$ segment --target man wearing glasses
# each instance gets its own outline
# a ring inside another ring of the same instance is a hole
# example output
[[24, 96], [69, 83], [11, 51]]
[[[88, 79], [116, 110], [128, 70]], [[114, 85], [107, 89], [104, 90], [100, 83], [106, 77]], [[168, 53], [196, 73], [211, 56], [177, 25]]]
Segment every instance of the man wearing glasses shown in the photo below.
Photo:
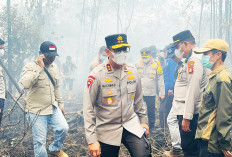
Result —
[[131, 156], [138, 157], [150, 157], [150, 146], [145, 136], [149, 134], [149, 129], [147, 123], [147, 111], [143, 101], [143, 95], [141, 87], [141, 81], [137, 70], [134, 66], [126, 64], [127, 53], [130, 46], [127, 42], [127, 36], [124, 34], [116, 34], [105, 37], [107, 47], [106, 52], [108, 56], [108, 59], [100, 65], [91, 71], [88, 77], [87, 85], [84, 92], [83, 112], [86, 137], [88, 144], [90, 154], [96, 157], [100, 155], [104, 157], [117, 157], [118, 155], [121, 143], [125, 145], [129, 151]]
[[27, 117], [29, 121], [32, 128], [33, 139], [34, 149], [34, 156], [47, 157], [46, 144], [47, 127], [50, 125], [55, 133], [54, 141], [49, 147], [50, 153], [59, 157], [68, 157], [68, 155], [64, 152], [61, 149], [65, 140], [68, 130], [68, 125], [65, 118], [65, 114], [64, 103], [61, 96], [59, 78], [59, 73], [57, 65], [54, 62], [56, 56], [58, 56], [57, 52], [57, 48], [55, 44], [49, 41], [46, 41], [41, 44], [40, 48], [39, 55], [36, 61], [26, 64], [23, 70], [22, 78], [21, 79], [21, 83], [25, 89], [29, 89], [26, 98], [26, 103]]

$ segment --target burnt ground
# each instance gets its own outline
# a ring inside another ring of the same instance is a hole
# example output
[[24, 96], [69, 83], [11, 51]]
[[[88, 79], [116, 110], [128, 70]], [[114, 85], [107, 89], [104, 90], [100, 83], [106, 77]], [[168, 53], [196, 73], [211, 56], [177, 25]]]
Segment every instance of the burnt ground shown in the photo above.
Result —
[[[1, 152], [7, 156], [16, 157], [29, 157], [33, 156], [33, 151], [32, 134], [30, 129], [26, 130], [28, 125], [24, 120], [24, 115], [17, 105], [13, 112], [7, 118], [3, 120], [3, 123], [0, 131], [1, 145]], [[77, 97], [70, 101], [66, 101], [66, 109], [67, 115], [65, 116], [69, 125], [70, 129], [69, 130], [68, 135], [64, 144], [63, 149], [70, 157], [86, 157], [90, 156], [88, 150], [84, 132], [83, 123], [82, 110], [81, 112], [82, 107], [82, 103], [75, 103], [81, 97]], [[151, 144], [152, 148], [152, 155], [155, 157], [163, 156], [163, 152], [170, 147], [170, 139], [168, 130], [166, 129], [163, 130], [158, 127], [155, 131], [151, 132], [148, 138]], [[50, 126], [48, 129], [47, 142], [47, 146], [52, 142], [54, 135]], [[125, 157], [130, 156], [126, 148], [122, 145], [120, 152], [120, 157]], [[8, 102], [9, 106], [5, 108], [5, 112], [9, 111], [13, 105], [12, 106], [13, 102]], [[48, 156], [51, 157], [51, 155]]]

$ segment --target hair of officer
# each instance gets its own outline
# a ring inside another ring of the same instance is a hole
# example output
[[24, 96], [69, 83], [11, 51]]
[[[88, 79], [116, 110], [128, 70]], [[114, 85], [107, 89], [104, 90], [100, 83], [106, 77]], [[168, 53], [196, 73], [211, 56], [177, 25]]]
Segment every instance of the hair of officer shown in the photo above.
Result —
[[212, 51], [213, 55], [219, 52], [223, 53], [222, 54], [222, 61], [224, 62], [226, 58], [227, 54], [226, 52], [220, 50], [214, 49], [209, 51]]
[[186, 38], [183, 42], [182, 40], [182, 44], [184, 41], [190, 42], [190, 44], [194, 44], [195, 45], [196, 44], [195, 39], [196, 38], [192, 37], [187, 39]]

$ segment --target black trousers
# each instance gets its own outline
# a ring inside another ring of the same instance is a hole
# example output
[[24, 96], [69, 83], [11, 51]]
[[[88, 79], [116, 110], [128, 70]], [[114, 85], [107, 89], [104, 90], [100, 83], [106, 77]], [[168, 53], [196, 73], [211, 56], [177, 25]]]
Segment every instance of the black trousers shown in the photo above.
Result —
[[0, 125], [1, 123], [2, 118], [3, 114], [4, 106], [5, 99], [0, 98]]
[[170, 111], [172, 106], [173, 98], [175, 96], [171, 95], [168, 96], [168, 93], [166, 93], [164, 100], [161, 102], [159, 114], [160, 120], [160, 124], [161, 128], [164, 128], [164, 125], [167, 125], [167, 117]]
[[156, 118], [155, 117], [155, 98], [157, 97], [153, 96], [143, 96], [144, 102], [145, 100], [147, 107], [147, 111], [149, 124], [149, 128], [151, 131], [154, 127]]
[[[129, 132], [125, 129], [123, 129], [122, 142], [128, 150], [131, 156], [132, 157], [151, 157], [151, 149], [150, 145], [147, 140], [145, 136], [142, 136], [142, 138], [140, 138]], [[120, 146], [116, 146], [110, 145], [100, 142], [99, 142], [101, 146], [101, 157], [118, 157], [119, 154]]]
[[179, 123], [179, 127], [181, 138], [181, 146], [185, 157], [198, 157], [199, 155], [199, 149], [198, 142], [199, 141], [195, 140], [195, 136], [197, 127], [198, 118], [199, 114], [195, 114], [194, 113], [193, 118], [190, 122], [190, 128], [191, 132], [186, 132], [182, 130], [182, 125], [183, 115], [179, 115], [177, 116]]
[[199, 157], [224, 157], [224, 154], [223, 153], [219, 154], [213, 153], [208, 152], [208, 141], [203, 141], [202, 139], [198, 139], [199, 145], [200, 153]]
[[66, 78], [64, 83], [64, 87], [65, 89], [68, 84], [68, 89], [71, 90], [72, 90], [73, 86], [73, 83], [74, 79]]

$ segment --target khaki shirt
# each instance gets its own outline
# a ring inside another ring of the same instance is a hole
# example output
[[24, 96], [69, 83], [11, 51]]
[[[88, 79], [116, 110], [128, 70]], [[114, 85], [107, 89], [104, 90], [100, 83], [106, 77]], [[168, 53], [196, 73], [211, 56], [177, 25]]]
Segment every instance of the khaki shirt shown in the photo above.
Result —
[[151, 60], [151, 61], [147, 63], [145, 63], [142, 61], [141, 61], [137, 64], [136, 65], [137, 68], [141, 77], [141, 78], [143, 93], [144, 96], [153, 96], [157, 95], [157, 88], [159, 92], [159, 96], [164, 96], [165, 94], [165, 89], [163, 75], [163, 71], [160, 62], [156, 60], [152, 59]]
[[208, 78], [206, 70], [202, 65], [201, 62], [201, 54], [196, 54], [193, 52], [189, 52], [192, 53], [189, 59], [187, 59], [187, 63], [183, 61], [183, 64], [178, 71], [178, 75], [177, 79], [175, 83], [174, 92], [174, 98], [173, 103], [174, 113], [177, 115], [183, 115], [183, 118], [190, 120], [193, 118], [193, 114], [195, 114], [199, 113], [201, 97], [203, 91], [208, 83]]
[[222, 150], [227, 150], [232, 151], [232, 141], [230, 135], [230, 129], [232, 126], [232, 77], [230, 73], [229, 73], [226, 68], [224, 64], [213, 71], [209, 76], [209, 83], [206, 89], [203, 94], [201, 105], [201, 109], [199, 114], [198, 125], [196, 133], [196, 138], [200, 138], [204, 140], [208, 141], [208, 151], [212, 153], [222, 153], [221, 149]]
[[143, 129], [140, 125], [148, 122], [147, 116], [147, 112], [146, 107], [143, 101], [143, 95], [141, 85], [141, 81], [136, 68], [130, 65], [124, 65], [121, 73], [121, 77], [112, 67], [107, 59], [104, 63], [93, 69], [89, 75], [88, 80], [87, 86], [84, 91], [83, 113], [84, 119], [84, 125], [85, 129], [86, 137], [88, 144], [94, 143], [98, 141], [111, 145], [120, 146], [122, 137], [123, 128], [135, 135], [141, 138], [144, 133]]
[[49, 72], [53, 79], [55, 83], [55, 89], [49, 78], [45, 72], [44, 69], [39, 66], [37, 62], [31, 62], [27, 64], [26, 64], [23, 70], [21, 81], [20, 81], [24, 88], [29, 90], [28, 91], [26, 98], [26, 108], [27, 112], [29, 112], [42, 115], [46, 115], [53, 114], [53, 109], [52, 105], [62, 108], [64, 107], [64, 103], [61, 96], [59, 78], [59, 73], [58, 68], [55, 63], [53, 63], [47, 67], [48, 72]]

